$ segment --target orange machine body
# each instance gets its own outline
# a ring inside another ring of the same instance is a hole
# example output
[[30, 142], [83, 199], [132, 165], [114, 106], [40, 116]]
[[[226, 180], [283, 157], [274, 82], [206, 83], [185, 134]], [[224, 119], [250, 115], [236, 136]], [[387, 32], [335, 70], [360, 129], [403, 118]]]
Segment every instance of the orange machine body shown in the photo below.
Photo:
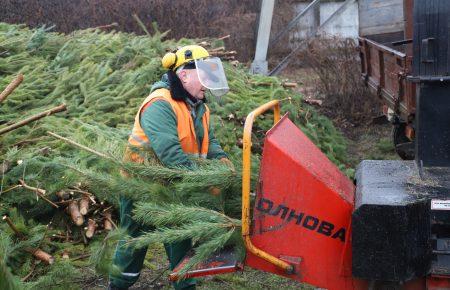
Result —
[[[278, 101], [273, 100], [250, 113], [246, 121], [244, 131], [242, 199], [242, 235], [247, 252], [244, 264], [253, 268], [269, 272], [329, 290], [355, 290], [378, 289], [384, 282], [358, 279], [352, 276], [352, 230], [351, 225], [355, 196], [355, 186], [308, 138], [302, 131], [285, 116], [280, 120]], [[268, 110], [274, 110], [274, 126], [268, 131], [265, 139], [253, 211], [250, 210], [251, 135], [254, 119]], [[222, 252], [198, 267], [188, 272], [187, 277], [195, 277], [233, 272], [243, 268], [231, 252]], [[441, 277], [430, 275], [405, 282], [395, 288], [403, 290], [450, 290], [450, 281], [446, 275]], [[170, 276], [171, 280], [179, 280], [178, 272], [189, 257], [186, 257]]]
[[285, 115], [267, 134], [261, 163], [259, 184], [254, 209], [250, 236], [253, 244], [271, 255], [294, 265], [294, 273], [290, 274], [268, 262], [248, 252], [245, 263], [251, 267], [271, 272], [327, 289], [363, 289], [364, 283], [351, 277], [351, 218], [354, 196], [354, 185]]

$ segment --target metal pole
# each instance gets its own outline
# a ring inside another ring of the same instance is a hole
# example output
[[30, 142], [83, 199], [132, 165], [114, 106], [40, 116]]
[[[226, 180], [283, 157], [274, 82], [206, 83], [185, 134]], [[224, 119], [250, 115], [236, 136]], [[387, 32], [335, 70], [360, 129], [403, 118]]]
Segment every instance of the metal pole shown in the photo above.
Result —
[[271, 25], [274, 6], [274, 0], [262, 0], [261, 10], [259, 19], [259, 23], [255, 56], [251, 66], [250, 72], [256, 74], [262, 74], [267, 75], [268, 71], [267, 53], [270, 35]]

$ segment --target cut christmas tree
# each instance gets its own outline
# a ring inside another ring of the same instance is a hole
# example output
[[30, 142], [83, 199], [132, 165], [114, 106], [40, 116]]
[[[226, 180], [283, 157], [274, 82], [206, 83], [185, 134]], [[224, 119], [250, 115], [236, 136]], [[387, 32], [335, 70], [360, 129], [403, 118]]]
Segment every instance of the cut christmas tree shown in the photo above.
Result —
[[[272, 77], [249, 75], [245, 67], [233, 61], [224, 65], [231, 92], [219, 99], [207, 97], [216, 137], [233, 162], [236, 171], [217, 161], [198, 161], [198, 170], [190, 171], [180, 168], [165, 168], [150, 158], [141, 165], [123, 161], [128, 136], [138, 107], [149, 92], [151, 86], [164, 73], [160, 61], [165, 52], [197, 41], [188, 39], [176, 40], [164, 40], [166, 33], [157, 32], [153, 35], [138, 36], [120, 32], [91, 29], [76, 31], [68, 35], [52, 32], [44, 27], [32, 30], [23, 26], [0, 23], [0, 91], [17, 83], [17, 76], [23, 75], [23, 82], [13, 90], [9, 87], [0, 104], [0, 131], [9, 131], [0, 135], [0, 215], [8, 216], [22, 234], [18, 236], [5, 221], [1, 224], [0, 249], [4, 253], [0, 262], [0, 277], [10, 289], [44, 285], [56, 277], [71, 282], [78, 273], [71, 268], [93, 266], [102, 274], [116, 270], [111, 268], [111, 257], [117, 240], [127, 235], [119, 230], [113, 230], [117, 222], [119, 197], [125, 196], [138, 202], [134, 212], [136, 220], [156, 228], [139, 238], [130, 240], [130, 246], [140, 247], [161, 242], [170, 242], [192, 238], [195, 244], [195, 256], [184, 270], [193, 266], [224, 246], [232, 246], [242, 254], [240, 235], [241, 153], [243, 124], [247, 114], [258, 106], [272, 99], [282, 99], [282, 112], [288, 115], [333, 162], [349, 174], [353, 173], [346, 163], [344, 138], [333, 126], [330, 120], [316, 112], [314, 108], [303, 103], [301, 95], [292, 91], [285, 81]], [[254, 136], [254, 175], [256, 179], [264, 132], [271, 127], [271, 115], [257, 119]], [[20, 121], [56, 107], [65, 103], [67, 111], [40, 119], [9, 129]], [[29, 248], [40, 249], [55, 258], [54, 264], [37, 263]], [[230, 59], [233, 54], [224, 52], [222, 40], [207, 40], [205, 45]], [[220, 194], [211, 194], [212, 189], [219, 189]], [[86, 248], [89, 244], [93, 254]]]

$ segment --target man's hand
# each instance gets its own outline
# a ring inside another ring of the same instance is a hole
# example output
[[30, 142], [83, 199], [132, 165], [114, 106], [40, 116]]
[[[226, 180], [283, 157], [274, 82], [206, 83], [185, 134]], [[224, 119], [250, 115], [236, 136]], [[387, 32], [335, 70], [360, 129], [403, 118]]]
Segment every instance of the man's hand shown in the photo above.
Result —
[[[220, 161], [229, 167], [232, 172], [235, 172], [235, 169], [233, 163], [227, 158], [221, 158]], [[212, 195], [217, 196], [218, 196], [221, 194], [222, 190], [219, 188], [215, 186], [211, 186], [209, 189], [209, 191]]]
[[220, 195], [222, 190], [219, 188], [215, 186], [211, 186], [209, 189], [210, 193], [215, 196], [219, 196]]

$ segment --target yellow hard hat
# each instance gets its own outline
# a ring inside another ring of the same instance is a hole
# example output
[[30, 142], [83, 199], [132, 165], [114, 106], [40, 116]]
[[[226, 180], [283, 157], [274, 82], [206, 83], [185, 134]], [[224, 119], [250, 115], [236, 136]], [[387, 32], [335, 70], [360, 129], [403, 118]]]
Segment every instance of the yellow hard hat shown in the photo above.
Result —
[[175, 70], [182, 65], [195, 60], [205, 58], [210, 56], [206, 49], [198, 45], [188, 45], [178, 49], [175, 53], [171, 52], [167, 53], [162, 59], [162, 66], [167, 69]]

